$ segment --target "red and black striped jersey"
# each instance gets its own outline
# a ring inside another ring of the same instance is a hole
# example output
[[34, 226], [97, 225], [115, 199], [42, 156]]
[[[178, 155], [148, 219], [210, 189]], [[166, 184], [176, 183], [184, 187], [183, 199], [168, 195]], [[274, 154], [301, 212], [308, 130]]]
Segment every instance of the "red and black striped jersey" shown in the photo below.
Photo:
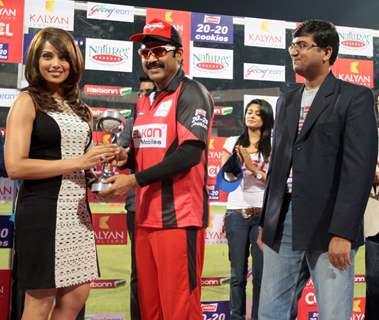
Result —
[[136, 205], [136, 225], [155, 228], [179, 228], [191, 226], [206, 227], [208, 223], [208, 196], [206, 187], [207, 175], [207, 147], [213, 111], [213, 101], [207, 89], [198, 82], [185, 77], [181, 69], [167, 88], [159, 92], [153, 102], [151, 98], [156, 92], [151, 93], [150, 97], [141, 97], [137, 104], [135, 120], [132, 133], [133, 145], [135, 152], [135, 167], [137, 175], [163, 161], [174, 152], [181, 145], [189, 141], [197, 141], [205, 144], [200, 162], [188, 169], [170, 177], [165, 177], [148, 185], [137, 188]]

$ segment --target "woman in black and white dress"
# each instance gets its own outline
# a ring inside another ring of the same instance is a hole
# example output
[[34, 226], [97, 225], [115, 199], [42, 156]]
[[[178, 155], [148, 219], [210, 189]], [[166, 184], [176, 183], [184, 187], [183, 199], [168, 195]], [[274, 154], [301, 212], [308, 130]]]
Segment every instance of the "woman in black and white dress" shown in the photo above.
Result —
[[71, 35], [65, 31], [53, 28], [47, 28], [38, 32], [31, 44], [28, 52], [25, 73], [29, 86], [23, 90], [14, 103], [8, 115], [5, 148], [5, 159], [7, 171], [11, 178], [22, 180], [16, 206], [16, 254], [17, 264], [16, 277], [21, 288], [25, 289], [25, 302], [23, 319], [47, 319], [55, 301], [51, 319], [75, 319], [78, 313], [83, 306], [89, 294], [89, 282], [98, 277], [97, 259], [94, 235], [86, 194], [85, 170], [114, 157], [119, 150], [115, 145], [97, 146], [86, 151], [91, 138], [91, 114], [89, 109], [79, 98], [79, 83], [83, 70], [83, 58]]

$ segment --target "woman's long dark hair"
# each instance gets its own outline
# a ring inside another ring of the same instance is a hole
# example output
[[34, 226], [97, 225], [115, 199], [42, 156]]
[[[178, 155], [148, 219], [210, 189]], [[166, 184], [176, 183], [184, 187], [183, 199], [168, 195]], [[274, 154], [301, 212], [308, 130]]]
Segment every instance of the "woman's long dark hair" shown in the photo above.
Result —
[[73, 37], [67, 32], [61, 29], [55, 28], [46, 28], [39, 31], [33, 39], [30, 45], [27, 56], [25, 70], [25, 77], [29, 84], [26, 88], [22, 89], [30, 94], [35, 104], [36, 110], [49, 111], [60, 111], [58, 104], [51, 95], [46, 85], [46, 81], [42, 76], [39, 69], [39, 60], [45, 43], [48, 42], [70, 63], [70, 72], [68, 78], [61, 84], [63, 91], [63, 98], [76, 114], [87, 122], [91, 117], [89, 109], [80, 99], [79, 94], [79, 82], [83, 73], [84, 69], [83, 57], [78, 47], [75, 43]]
[[246, 115], [248, 110], [251, 105], [256, 104], [260, 106], [260, 115], [263, 124], [261, 128], [261, 136], [257, 146], [258, 150], [263, 156], [264, 160], [267, 161], [271, 152], [271, 132], [273, 125], [274, 120], [273, 115], [273, 111], [271, 105], [267, 101], [260, 99], [254, 99], [249, 102], [245, 109], [244, 117], [243, 121], [244, 125], [244, 130], [237, 140], [236, 145], [240, 145], [244, 147], [249, 147], [250, 143], [248, 131], [248, 127], [246, 125]]

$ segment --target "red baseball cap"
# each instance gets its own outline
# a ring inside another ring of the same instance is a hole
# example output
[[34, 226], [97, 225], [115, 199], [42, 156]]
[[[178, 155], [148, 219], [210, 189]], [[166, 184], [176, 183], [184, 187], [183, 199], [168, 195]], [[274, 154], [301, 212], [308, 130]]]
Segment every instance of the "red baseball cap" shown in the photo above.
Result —
[[158, 19], [153, 19], [144, 26], [143, 33], [138, 33], [131, 36], [129, 38], [131, 41], [144, 43], [147, 39], [155, 39], [167, 42], [181, 47], [182, 45], [181, 37], [173, 26], [166, 22], [162, 20]]

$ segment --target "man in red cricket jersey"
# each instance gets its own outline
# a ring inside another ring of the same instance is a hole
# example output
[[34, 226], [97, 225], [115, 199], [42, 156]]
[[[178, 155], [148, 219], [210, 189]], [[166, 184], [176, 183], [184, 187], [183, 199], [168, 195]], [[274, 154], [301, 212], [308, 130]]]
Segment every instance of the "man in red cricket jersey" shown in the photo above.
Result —
[[208, 224], [208, 197], [206, 188], [207, 174], [207, 148], [209, 131], [213, 110], [213, 101], [206, 88], [201, 84], [186, 77], [182, 69], [183, 53], [181, 38], [175, 29], [169, 24], [158, 19], [154, 19], [145, 25], [142, 33], [132, 35], [130, 40], [142, 43], [139, 52], [144, 71], [158, 88], [149, 95], [140, 98], [136, 107], [136, 115], [132, 133], [132, 145], [129, 153], [127, 166], [135, 168], [135, 174], [114, 176], [108, 180], [113, 183], [112, 188], [101, 195], [106, 196], [113, 196], [126, 193], [136, 187], [136, 236], [135, 241], [138, 294], [142, 319], [151, 320], [203, 320], [200, 301], [201, 277], [204, 257], [205, 229]]

